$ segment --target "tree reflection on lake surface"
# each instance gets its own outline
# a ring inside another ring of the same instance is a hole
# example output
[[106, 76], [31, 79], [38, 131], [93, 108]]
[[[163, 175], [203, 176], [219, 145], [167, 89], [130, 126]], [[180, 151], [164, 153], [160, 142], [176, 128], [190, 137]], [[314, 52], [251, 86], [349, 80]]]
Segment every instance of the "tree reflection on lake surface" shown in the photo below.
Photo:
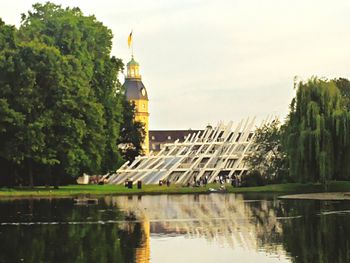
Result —
[[175, 262], [327, 262], [350, 262], [350, 202], [294, 201], [280, 201], [272, 196], [260, 195], [211, 194], [205, 195], [118, 196], [108, 196], [103, 198], [95, 205], [75, 204], [73, 199], [29, 199], [0, 201], [0, 262], [121, 262], [125, 263], [158, 262], [170, 263]]

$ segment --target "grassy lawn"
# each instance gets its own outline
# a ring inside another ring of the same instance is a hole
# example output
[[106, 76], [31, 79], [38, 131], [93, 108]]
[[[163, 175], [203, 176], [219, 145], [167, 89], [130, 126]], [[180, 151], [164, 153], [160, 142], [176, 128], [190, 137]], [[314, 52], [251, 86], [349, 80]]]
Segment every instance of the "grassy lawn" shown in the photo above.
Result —
[[[23, 188], [0, 188], [0, 197], [61, 197], [83, 195], [108, 195], [145, 194], [180, 194], [203, 193], [209, 192], [209, 188], [218, 189], [220, 186], [216, 184], [211, 184], [204, 187], [183, 187], [180, 185], [171, 185], [171, 187], [154, 185], [143, 185], [141, 189], [137, 189], [135, 185], [133, 189], [128, 189], [121, 185], [75, 185], [63, 186], [58, 189], [39, 187], [33, 189]], [[236, 188], [226, 184], [226, 192], [233, 193], [258, 192], [283, 193], [299, 193], [324, 192], [324, 187], [320, 184], [304, 184], [295, 183], [291, 184], [279, 184], [255, 187], [238, 187]], [[344, 182], [329, 182], [328, 191], [333, 192], [350, 192], [350, 181]]]

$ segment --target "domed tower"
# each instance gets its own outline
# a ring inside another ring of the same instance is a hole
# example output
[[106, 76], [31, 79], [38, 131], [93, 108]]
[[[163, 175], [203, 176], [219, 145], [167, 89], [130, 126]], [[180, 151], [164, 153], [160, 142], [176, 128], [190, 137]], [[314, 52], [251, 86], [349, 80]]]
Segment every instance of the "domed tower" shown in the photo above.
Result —
[[125, 92], [127, 100], [135, 105], [135, 121], [138, 121], [144, 124], [145, 132], [145, 137], [143, 145], [143, 149], [146, 156], [149, 152], [149, 126], [148, 97], [147, 92], [145, 87], [141, 80], [141, 76], [139, 73], [139, 64], [135, 61], [133, 55], [131, 59], [127, 64], [127, 75], [125, 81], [123, 85]]

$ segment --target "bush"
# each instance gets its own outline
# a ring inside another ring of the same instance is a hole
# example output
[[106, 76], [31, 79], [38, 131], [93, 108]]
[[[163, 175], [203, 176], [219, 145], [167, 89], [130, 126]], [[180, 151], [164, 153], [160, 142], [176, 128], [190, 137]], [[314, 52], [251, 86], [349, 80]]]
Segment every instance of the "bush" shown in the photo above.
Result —
[[255, 170], [253, 170], [248, 173], [241, 176], [241, 185], [247, 187], [258, 186], [262, 186], [267, 184], [267, 180], [261, 175], [259, 171]]

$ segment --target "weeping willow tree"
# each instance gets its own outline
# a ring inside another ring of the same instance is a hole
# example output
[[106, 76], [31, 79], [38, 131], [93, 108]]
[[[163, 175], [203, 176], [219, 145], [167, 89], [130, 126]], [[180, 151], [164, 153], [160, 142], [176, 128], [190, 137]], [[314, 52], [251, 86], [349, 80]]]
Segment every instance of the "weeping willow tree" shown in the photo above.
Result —
[[290, 113], [284, 128], [285, 130], [285, 148], [289, 157], [290, 175], [298, 181], [303, 182], [320, 182], [324, 183], [328, 180], [350, 179], [350, 170], [349, 164], [350, 154], [350, 115], [343, 96], [337, 86], [335, 81], [322, 80], [317, 78], [313, 78], [305, 82], [300, 82], [296, 84], [297, 91], [296, 96], [292, 101]]

